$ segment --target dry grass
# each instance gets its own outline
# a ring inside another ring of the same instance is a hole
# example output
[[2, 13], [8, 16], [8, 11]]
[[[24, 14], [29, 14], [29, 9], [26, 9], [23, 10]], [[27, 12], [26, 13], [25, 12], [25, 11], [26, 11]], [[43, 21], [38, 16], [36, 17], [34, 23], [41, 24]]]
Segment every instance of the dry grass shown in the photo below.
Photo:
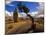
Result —
[[[20, 32], [26, 32], [30, 27], [31, 29], [32, 23], [32, 21], [30, 20], [22, 20], [18, 19], [18, 20], [19, 21], [14, 23], [13, 19], [11, 20], [12, 19], [8, 20], [10, 19], [6, 19], [6, 32], [9, 33], [13, 33], [17, 32], [15, 33]], [[35, 22], [36, 25], [36, 29], [34, 30], [41, 31], [45, 28], [44, 27], [43, 23]]]
[[28, 20], [22, 21], [23, 20], [18, 20], [18, 22], [15, 22], [14, 24], [14, 22], [10, 20], [11, 21], [7, 20], [9, 21], [5, 21], [7, 22], [6, 25], [6, 32], [8, 33], [19, 32], [26, 32], [30, 27], [31, 29], [32, 21]]

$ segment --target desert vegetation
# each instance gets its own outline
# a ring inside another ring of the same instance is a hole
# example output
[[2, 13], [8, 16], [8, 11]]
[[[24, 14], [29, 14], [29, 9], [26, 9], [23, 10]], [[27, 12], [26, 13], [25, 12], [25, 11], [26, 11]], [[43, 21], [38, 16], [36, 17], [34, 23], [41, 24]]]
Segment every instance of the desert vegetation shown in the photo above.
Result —
[[[32, 19], [31, 21], [28, 17], [28, 19], [18, 18], [18, 21], [14, 23], [14, 22], [13, 18], [9, 17], [11, 18], [7, 19], [5, 25], [6, 23], [6, 32], [9, 33], [21, 33], [32, 32]], [[37, 17], [37, 20], [34, 20], [35, 30], [34, 34], [36, 32], [43, 32], [44, 30], [44, 24], [43, 19], [39, 18], [39, 20]], [[12, 19], [12, 20], [11, 21], [11, 19]], [[41, 20], [40, 21], [40, 19], [41, 19]]]
[[[15, 33], [13, 34], [18, 33], [32, 33], [35, 32], [33, 33], [38, 32], [44, 32], [44, 17], [38, 18], [34, 18], [29, 14], [27, 13], [31, 10], [30, 9], [26, 7], [26, 6], [21, 3], [23, 2], [18, 2], [20, 3], [16, 5], [19, 7], [16, 7], [13, 13], [13, 16], [7, 16], [9, 15], [5, 16], [5, 21], [6, 33]], [[30, 17], [28, 18], [18, 17], [18, 13], [20, 9], [22, 13], [23, 12], [28, 16], [26, 17]]]

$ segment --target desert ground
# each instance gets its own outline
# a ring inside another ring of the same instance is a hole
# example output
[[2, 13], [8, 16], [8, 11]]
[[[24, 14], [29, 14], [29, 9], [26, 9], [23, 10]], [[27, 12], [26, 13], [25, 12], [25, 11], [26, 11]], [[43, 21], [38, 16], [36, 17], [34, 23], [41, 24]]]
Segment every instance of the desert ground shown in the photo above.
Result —
[[[9, 16], [6, 16], [5, 19], [5, 26], [6, 30], [5, 28], [6, 32], [7, 33], [11, 33], [9, 34], [16, 33], [28, 33], [26, 32], [31, 33], [33, 32], [33, 30], [27, 31], [33, 27], [31, 27], [32, 25], [32, 21], [29, 19], [24, 19], [21, 17], [22, 18], [18, 18], [18, 22], [14, 22], [13, 17]], [[35, 32], [33, 33], [38, 32], [44, 32], [44, 19], [42, 18], [36, 18], [38, 19], [34, 19], [35, 28]]]

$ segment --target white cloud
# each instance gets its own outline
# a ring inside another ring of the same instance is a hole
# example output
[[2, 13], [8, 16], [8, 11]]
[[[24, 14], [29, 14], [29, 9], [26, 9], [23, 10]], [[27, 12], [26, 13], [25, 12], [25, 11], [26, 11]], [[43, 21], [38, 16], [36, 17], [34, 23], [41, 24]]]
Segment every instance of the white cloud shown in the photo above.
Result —
[[[26, 17], [26, 14], [24, 13], [19, 13], [18, 11], [18, 17]], [[5, 12], [7, 17], [7, 14], [9, 16], [13, 16], [13, 12], [8, 12], [7, 9]]]
[[13, 1], [8, 1], [6, 0], [5, 3], [8, 4], [12, 2]]
[[39, 7], [38, 5], [37, 9], [42, 10], [44, 9], [44, 3], [43, 2], [39, 2]]
[[12, 6], [13, 6], [15, 5], [9, 4], [7, 5]]
[[38, 10], [34, 12], [31, 12], [30, 15], [34, 17], [40, 17], [44, 16], [44, 3], [43, 2], [39, 2], [39, 6], [35, 8], [39, 9]]
[[[44, 16], [43, 12], [44, 13], [43, 9], [44, 11], [44, 3], [40, 2], [39, 1], [39, 6], [37, 7], [38, 9], [38, 11], [33, 12], [29, 13], [31, 16], [36, 17], [43, 17]], [[18, 17], [25, 17], [27, 15], [24, 13], [20, 13], [22, 14], [18, 13]], [[9, 16], [13, 16], [13, 12], [11, 12], [11, 13], [6, 11], [6, 12]], [[8, 3], [8, 4], [12, 2], [11, 0], [6, 2]], [[14, 6], [12, 5], [10, 4], [10, 6]]]
[[26, 17], [26, 14], [24, 13], [18, 13], [18, 17]]
[[37, 7], [38, 11], [38, 14], [35, 15], [36, 18], [40, 17], [44, 17], [44, 3], [43, 2], [39, 2], [39, 6]]
[[31, 14], [33, 15], [38, 14], [37, 10], [36, 12], [32, 12]]
[[5, 11], [6, 15], [11, 16], [13, 16], [13, 12], [10, 12], [6, 11], [6, 13]]
[[15, 6], [9, 3], [13, 2], [9, 0], [5, 2], [6, 4], [10, 6]]
[[27, 14], [31, 14], [29, 15], [34, 16], [39, 13], [38, 12], [38, 11], [35, 11]]
[[44, 17], [44, 15], [42, 14], [40, 15], [38, 15], [37, 18], [42, 17]]
[[14, 1], [18, 1], [16, 0], [6, 0], [5, 3], [8, 4]]
[[37, 14], [39, 12], [33, 12], [30, 14]]

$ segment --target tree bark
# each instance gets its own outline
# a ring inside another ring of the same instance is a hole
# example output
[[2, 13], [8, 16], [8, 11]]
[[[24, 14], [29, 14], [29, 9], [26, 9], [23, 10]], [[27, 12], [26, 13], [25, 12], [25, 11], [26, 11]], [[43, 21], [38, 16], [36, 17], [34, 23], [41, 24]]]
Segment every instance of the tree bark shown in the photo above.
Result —
[[[27, 15], [30, 19], [31, 21], [32, 19], [32, 25], [31, 30], [35, 31], [33, 30], [35, 30], [34, 19], [31, 15], [27, 14]], [[29, 30], [30, 32], [30, 29]]]
[[18, 15], [17, 11], [13, 13], [13, 16], [14, 22], [17, 22]]

